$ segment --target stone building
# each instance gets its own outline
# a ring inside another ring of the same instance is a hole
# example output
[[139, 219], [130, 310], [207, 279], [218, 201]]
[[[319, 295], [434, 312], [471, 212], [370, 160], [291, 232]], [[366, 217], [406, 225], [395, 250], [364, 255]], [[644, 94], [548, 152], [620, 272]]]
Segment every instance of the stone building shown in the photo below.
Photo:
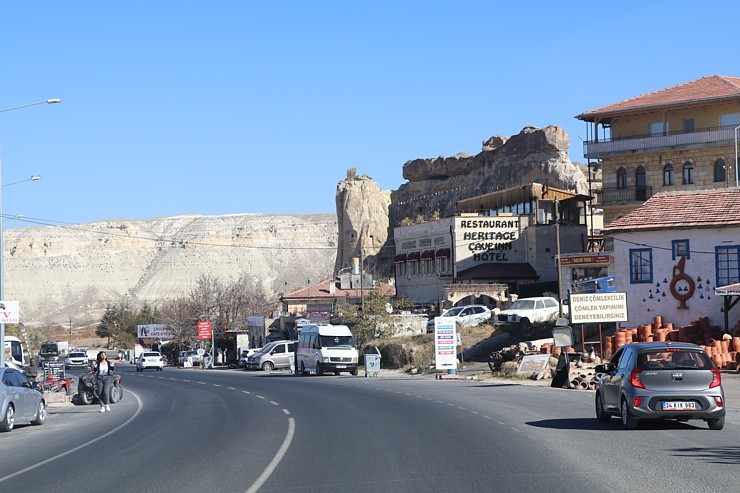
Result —
[[738, 185], [737, 152], [738, 129], [740, 129], [740, 78], [713, 75], [642, 95], [579, 114], [577, 118], [587, 123], [587, 139], [584, 143], [584, 157], [599, 162], [602, 170], [602, 188], [597, 192], [604, 211], [604, 225], [634, 210], [653, 195], [662, 192], [726, 188]]
[[732, 329], [740, 320], [740, 309], [725, 306], [723, 296], [715, 295], [715, 289], [740, 283], [740, 188], [726, 188], [719, 190], [704, 190], [689, 192], [672, 192], [656, 194], [635, 210], [612, 222], [603, 229], [609, 243], [613, 243], [613, 269], [617, 284], [617, 291], [626, 293], [629, 319], [623, 326], [632, 327], [651, 322], [654, 316], [661, 316], [665, 322], [673, 323], [675, 327], [687, 325], [703, 317], [708, 317], [712, 325], [725, 328], [725, 316], [728, 316], [727, 326]]
[[559, 292], [556, 258], [558, 245], [561, 253], [586, 252], [588, 240], [585, 209], [587, 196], [535, 183], [457, 201], [458, 213], [453, 216], [394, 227], [395, 255], [394, 259], [397, 296], [421, 304], [450, 305], [472, 303], [481, 303], [494, 306], [512, 294], [534, 296], [548, 292], [557, 296]]

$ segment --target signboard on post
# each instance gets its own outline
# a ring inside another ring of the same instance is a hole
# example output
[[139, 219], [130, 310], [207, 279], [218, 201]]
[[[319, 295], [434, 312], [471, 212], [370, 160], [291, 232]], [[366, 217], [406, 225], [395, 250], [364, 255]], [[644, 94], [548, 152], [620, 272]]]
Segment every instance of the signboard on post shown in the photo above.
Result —
[[580, 324], [589, 323], [614, 322], [621, 322], [628, 321], [627, 310], [627, 302], [626, 293], [613, 292], [615, 293], [603, 293], [571, 294], [569, 304], [569, 310], [571, 323], [576, 323]]
[[199, 340], [206, 340], [212, 338], [212, 326], [210, 321], [202, 321], [197, 323], [198, 337]]
[[19, 301], [0, 301], [0, 323], [9, 324], [19, 324]]
[[146, 325], [137, 325], [137, 338], [142, 339], [149, 339], [170, 340], [175, 337], [175, 332], [173, 328], [168, 325], [162, 324], [148, 324]]
[[457, 370], [456, 342], [456, 319], [453, 317], [435, 317], [435, 368], [438, 370]]

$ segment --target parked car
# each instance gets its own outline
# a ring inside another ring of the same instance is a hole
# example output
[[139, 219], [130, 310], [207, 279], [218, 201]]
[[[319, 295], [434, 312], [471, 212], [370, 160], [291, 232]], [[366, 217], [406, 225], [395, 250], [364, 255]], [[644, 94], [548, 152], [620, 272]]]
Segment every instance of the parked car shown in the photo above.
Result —
[[261, 369], [265, 371], [271, 371], [275, 369], [290, 367], [290, 355], [295, 354], [297, 341], [276, 341], [267, 344], [259, 351], [248, 357], [247, 362], [247, 369]]
[[263, 348], [251, 348], [246, 350], [242, 350], [241, 354], [238, 361], [238, 366], [242, 368], [246, 368], [247, 366], [247, 361], [249, 357], [250, 356], [261, 350]]
[[85, 367], [89, 365], [89, 360], [87, 354], [83, 352], [70, 352], [65, 358], [65, 368], [68, 369], [75, 367]]
[[140, 372], [146, 369], [155, 369], [162, 372], [164, 365], [164, 360], [160, 352], [154, 351], [144, 351], [141, 355], [137, 361], [136, 370]]
[[560, 312], [560, 307], [557, 299], [550, 297], [532, 297], [530, 298], [522, 298], [515, 300], [509, 308], [498, 313], [497, 318], [498, 322], [519, 323], [522, 328], [528, 328], [533, 324], [549, 322], [555, 322]]
[[614, 416], [620, 417], [623, 426], [628, 429], [636, 429], [642, 419], [672, 419], [683, 421], [698, 419], [706, 421], [711, 430], [721, 430], [725, 425], [725, 397], [720, 373], [704, 350], [695, 344], [672, 342], [626, 344], [618, 349], [607, 365], [596, 365], [595, 370], [604, 374], [598, 382], [595, 397], [596, 416], [599, 421], [608, 422]]
[[195, 351], [189, 350], [179, 352], [178, 361], [178, 365], [183, 367], [185, 362], [189, 358], [193, 365], [197, 365], [201, 363], [202, 357]]
[[41, 425], [45, 422], [46, 414], [46, 406], [43, 393], [35, 389], [23, 374], [18, 370], [7, 367], [0, 367], [0, 431], [11, 432], [18, 421], [29, 422], [34, 425]]
[[[483, 305], [467, 305], [454, 307], [448, 310], [441, 315], [443, 317], [451, 317], [456, 319], [456, 325], [464, 327], [473, 327], [490, 320], [492, 315], [491, 310], [487, 307]], [[428, 321], [426, 329], [427, 333], [434, 333], [435, 322], [433, 317]]]

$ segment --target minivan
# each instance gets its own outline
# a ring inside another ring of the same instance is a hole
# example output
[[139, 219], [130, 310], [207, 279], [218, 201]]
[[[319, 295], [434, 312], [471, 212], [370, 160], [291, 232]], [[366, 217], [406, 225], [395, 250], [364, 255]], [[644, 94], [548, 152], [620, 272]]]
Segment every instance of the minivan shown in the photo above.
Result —
[[291, 364], [291, 355], [295, 354], [297, 341], [290, 341], [283, 340], [268, 343], [261, 349], [248, 357], [246, 365], [247, 369], [261, 369], [265, 371], [271, 371], [275, 369], [286, 368], [290, 368]]

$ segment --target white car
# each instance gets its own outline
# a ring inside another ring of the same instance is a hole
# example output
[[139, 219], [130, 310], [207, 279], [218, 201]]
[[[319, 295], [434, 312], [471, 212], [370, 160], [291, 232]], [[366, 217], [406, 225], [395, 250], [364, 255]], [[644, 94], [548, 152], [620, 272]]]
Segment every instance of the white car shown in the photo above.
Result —
[[89, 360], [87, 354], [83, 352], [70, 352], [65, 358], [64, 362], [66, 370], [74, 367], [85, 367], [89, 364]]
[[162, 356], [159, 352], [151, 351], [146, 351], [142, 353], [137, 362], [136, 371], [142, 371], [146, 369], [155, 369], [162, 372], [164, 365], [164, 360]]
[[498, 322], [519, 323], [522, 328], [527, 328], [533, 324], [539, 324], [549, 322], [555, 322], [558, 316], [560, 309], [557, 299], [550, 297], [534, 297], [530, 298], [521, 298], [514, 301], [511, 307], [498, 313], [497, 318]]
[[[456, 319], [456, 325], [464, 327], [473, 327], [489, 321], [492, 315], [491, 310], [487, 307], [483, 305], [466, 305], [451, 308], [441, 315], [443, 317], [451, 317]], [[433, 317], [427, 324], [427, 333], [434, 332], [435, 323]]]

